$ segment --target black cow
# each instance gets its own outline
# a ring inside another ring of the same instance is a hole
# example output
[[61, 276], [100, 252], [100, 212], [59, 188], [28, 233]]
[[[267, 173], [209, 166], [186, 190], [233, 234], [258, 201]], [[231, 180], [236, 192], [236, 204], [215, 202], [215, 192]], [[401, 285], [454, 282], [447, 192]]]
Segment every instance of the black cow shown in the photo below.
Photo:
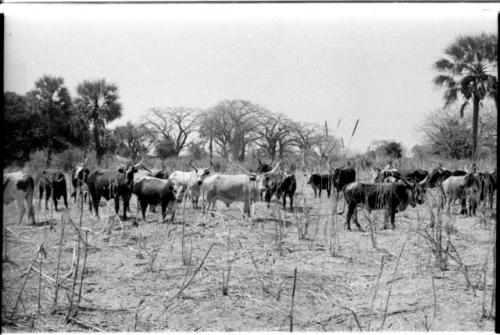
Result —
[[414, 207], [418, 204], [424, 204], [425, 189], [420, 184], [412, 182], [376, 183], [367, 183], [353, 182], [345, 187], [344, 192], [345, 201], [348, 205], [347, 219], [346, 224], [348, 230], [351, 230], [350, 221], [354, 214], [354, 222], [361, 231], [362, 229], [358, 222], [357, 215], [357, 205], [364, 205], [368, 211], [385, 209], [386, 211], [384, 228], [387, 228], [387, 216], [390, 216], [392, 229], [395, 228], [394, 222], [396, 213], [405, 210], [409, 204]]
[[288, 195], [290, 202], [290, 208], [292, 211], [293, 207], [293, 197], [296, 190], [297, 186], [295, 175], [293, 173], [289, 174], [286, 174], [282, 179], [277, 188], [276, 195], [277, 193], [278, 200], [282, 195], [283, 199], [283, 204], [285, 210], [286, 207], [286, 198]]
[[99, 217], [98, 213], [99, 203], [102, 196], [108, 201], [113, 198], [115, 201], [115, 211], [118, 215], [119, 207], [119, 201], [121, 197], [124, 205], [123, 212], [123, 216], [124, 220], [127, 220], [126, 211], [129, 206], [134, 179], [134, 173], [138, 171], [139, 166], [142, 166], [142, 162], [135, 165], [126, 167], [121, 167], [114, 170], [96, 169], [89, 174], [86, 181], [88, 185], [90, 195], [91, 195], [92, 204], [89, 201], [89, 208], [91, 212], [93, 206], [97, 217]]
[[437, 168], [433, 169], [429, 175], [427, 180], [426, 182], [426, 186], [430, 188], [434, 188], [437, 187], [442, 184], [442, 182], [451, 176], [464, 176], [468, 173], [462, 170], [457, 170], [451, 171], [441, 167]]
[[[133, 191], [136, 195], [142, 212], [143, 219], [145, 220], [145, 213], [148, 205], [154, 206], [161, 205], [162, 213], [162, 218], [165, 218], [167, 207], [175, 202], [178, 197], [178, 187], [173, 181], [161, 179], [153, 177], [142, 177], [133, 185]], [[171, 220], [173, 220], [175, 214], [173, 211]]]
[[339, 192], [343, 190], [345, 186], [352, 182], [354, 182], [356, 178], [356, 172], [354, 168], [350, 167], [347, 167], [343, 168], [336, 168], [333, 172], [333, 184], [338, 193]]
[[47, 169], [42, 172], [41, 178], [39, 182], [39, 194], [40, 192], [39, 207], [40, 207], [43, 196], [45, 190], [45, 208], [48, 209], [48, 201], [52, 193], [52, 197], [55, 209], [57, 212], [58, 199], [63, 197], [64, 203], [66, 208], [68, 208], [67, 197], [67, 191], [66, 180], [64, 175], [62, 171], [58, 170], [51, 169]]
[[308, 185], [309, 183], [312, 187], [314, 192], [315, 198], [317, 197], [317, 192], [319, 189], [319, 197], [321, 197], [322, 190], [326, 188], [328, 198], [329, 198], [331, 194], [331, 190], [334, 183], [334, 175], [332, 174], [323, 174], [313, 173], [309, 178], [307, 182]]
[[411, 170], [379, 170], [376, 172], [377, 174], [374, 180], [375, 183], [382, 183], [388, 180], [393, 180], [400, 181], [404, 179], [407, 181], [411, 181], [419, 183], [423, 181], [429, 175], [428, 171], [421, 169], [415, 169]]
[[480, 201], [484, 201], [488, 200], [489, 201], [489, 205], [492, 210], [493, 206], [493, 200], [494, 194], [496, 190], [496, 171], [492, 173], [486, 172], [479, 172], [478, 177], [480, 181], [481, 185]]

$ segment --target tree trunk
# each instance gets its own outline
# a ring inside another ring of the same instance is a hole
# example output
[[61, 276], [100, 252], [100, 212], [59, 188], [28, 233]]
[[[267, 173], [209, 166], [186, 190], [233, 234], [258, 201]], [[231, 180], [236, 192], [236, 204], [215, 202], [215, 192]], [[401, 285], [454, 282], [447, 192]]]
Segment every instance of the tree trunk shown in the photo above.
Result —
[[211, 135], [209, 145], [209, 150], [210, 160], [212, 163], [213, 153], [213, 138]]
[[472, 159], [474, 160], [476, 159], [478, 144], [478, 130], [479, 112], [479, 108], [480, 100], [475, 94], [473, 97], [473, 110], [472, 131]]
[[102, 155], [100, 142], [99, 135], [98, 122], [95, 118], [93, 122], [94, 123], [93, 132], [94, 138], [94, 142], [96, 154], [97, 163], [100, 167], [101, 163]]

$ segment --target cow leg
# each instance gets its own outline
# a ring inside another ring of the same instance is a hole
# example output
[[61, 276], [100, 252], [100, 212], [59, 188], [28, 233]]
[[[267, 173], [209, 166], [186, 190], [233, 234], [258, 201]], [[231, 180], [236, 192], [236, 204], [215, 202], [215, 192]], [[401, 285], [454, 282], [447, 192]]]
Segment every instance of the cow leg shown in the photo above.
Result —
[[327, 197], [330, 198], [331, 194], [331, 188], [329, 188], [331, 187], [327, 188]]
[[293, 196], [288, 197], [290, 198], [290, 210], [293, 210]]
[[123, 198], [124, 208], [123, 214], [124, 220], [127, 220], [127, 211], [126, 209], [130, 208], [129, 207], [131, 195], [123, 195], [122, 198]]
[[[350, 230], [351, 230], [351, 227], [350, 222], [353, 215], [356, 211], [356, 204], [351, 203], [348, 207], [348, 211], [346, 215], [346, 221], [347, 229]], [[356, 216], [356, 220], [357, 222], [357, 218]]]
[[390, 212], [390, 216], [391, 226], [394, 231], [395, 228], [395, 216], [396, 212], [395, 209], [391, 209]]
[[58, 211], [57, 206], [57, 204], [58, 200], [56, 196], [56, 192], [53, 192], [52, 197], [52, 198], [54, 205], [55, 211]]
[[319, 198], [321, 198], [322, 188], [321, 186], [319, 189]]
[[141, 211], [144, 222], [145, 220], [146, 222], [145, 215], [148, 204], [147, 201], [143, 200], [141, 201], [139, 201]]
[[283, 207], [285, 211], [286, 208], [286, 194], [283, 194]]
[[100, 195], [96, 195], [94, 199], [94, 197], [92, 197], [92, 201], [95, 213], [97, 218], [99, 218], [98, 210], [101, 196]]
[[385, 209], [384, 212], [384, 224], [383, 228], [386, 229], [390, 228], [388, 226], [389, 213], [387, 209]]
[[46, 209], [48, 210], [48, 202], [50, 197], [52, 193], [52, 187], [51, 189], [50, 187], [46, 189], [45, 204]]
[[467, 215], [467, 209], [466, 200], [467, 199], [463, 198], [461, 200], [461, 209], [460, 214], [463, 215]]
[[16, 198], [16, 203], [19, 214], [19, 218], [18, 225], [21, 225], [22, 223], [23, 218], [25, 213], [25, 208], [22, 197], [21, 199], [20, 197]]
[[39, 186], [39, 203], [38, 207], [40, 210], [41, 206], [41, 203], [43, 196], [44, 191], [44, 187], [43, 186]]
[[66, 209], [70, 208], [68, 206], [67, 195], [65, 191], [63, 194], [63, 198]]

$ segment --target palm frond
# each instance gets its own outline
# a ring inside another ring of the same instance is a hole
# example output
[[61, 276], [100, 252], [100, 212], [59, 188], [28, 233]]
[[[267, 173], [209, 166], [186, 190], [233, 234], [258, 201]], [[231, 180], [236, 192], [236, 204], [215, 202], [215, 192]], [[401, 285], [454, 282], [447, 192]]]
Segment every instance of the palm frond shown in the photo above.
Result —
[[454, 88], [452, 89], [448, 89], [444, 94], [445, 105], [443, 106], [446, 108], [448, 107], [457, 100], [458, 96], [458, 88]]
[[445, 58], [442, 58], [438, 60], [433, 64], [434, 69], [440, 71], [447, 72], [445, 71], [453, 72], [454, 65], [452, 62]]
[[433, 82], [436, 86], [442, 86], [449, 83], [454, 81], [452, 77], [448, 75], [441, 74], [434, 77]]
[[460, 116], [462, 119], [464, 115], [464, 111], [467, 106], [469, 102], [469, 100], [465, 101], [461, 106], [460, 111], [459, 109], [460, 115]]

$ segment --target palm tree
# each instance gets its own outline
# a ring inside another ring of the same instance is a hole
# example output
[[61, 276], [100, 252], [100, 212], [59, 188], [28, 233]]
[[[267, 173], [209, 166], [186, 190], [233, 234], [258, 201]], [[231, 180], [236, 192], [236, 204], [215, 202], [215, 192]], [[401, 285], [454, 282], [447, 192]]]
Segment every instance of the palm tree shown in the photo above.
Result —
[[61, 77], [56, 77], [45, 75], [35, 82], [35, 88], [27, 93], [27, 98], [35, 112], [40, 115], [41, 127], [41, 132], [46, 141], [47, 153], [46, 165], [49, 166], [51, 161], [51, 157], [54, 150], [60, 151], [68, 146], [68, 140], [72, 140], [69, 131], [71, 130], [70, 123], [72, 120], [72, 102], [68, 91], [64, 84], [64, 79]]
[[99, 166], [104, 152], [104, 147], [101, 142], [102, 135], [107, 123], [121, 117], [121, 105], [118, 101], [117, 86], [114, 84], [106, 83], [105, 79], [91, 81], [84, 81], [77, 86], [77, 91], [78, 97], [75, 101], [77, 108], [84, 116], [89, 125], [92, 125], [94, 143], [96, 152], [96, 156]]
[[471, 36], [460, 36], [444, 50], [444, 56], [438, 60], [433, 64], [434, 69], [439, 73], [433, 80], [435, 85], [445, 88], [444, 97], [446, 108], [458, 100], [459, 96], [463, 97], [463, 102], [460, 109], [460, 116], [463, 117], [464, 110], [471, 100], [473, 109], [472, 132], [472, 152], [473, 160], [476, 156], [477, 150], [479, 113], [481, 102], [487, 96], [494, 98], [497, 105], [496, 95], [497, 79], [492, 73], [496, 73], [497, 43], [497, 38], [495, 35], [482, 33], [481, 35]]

